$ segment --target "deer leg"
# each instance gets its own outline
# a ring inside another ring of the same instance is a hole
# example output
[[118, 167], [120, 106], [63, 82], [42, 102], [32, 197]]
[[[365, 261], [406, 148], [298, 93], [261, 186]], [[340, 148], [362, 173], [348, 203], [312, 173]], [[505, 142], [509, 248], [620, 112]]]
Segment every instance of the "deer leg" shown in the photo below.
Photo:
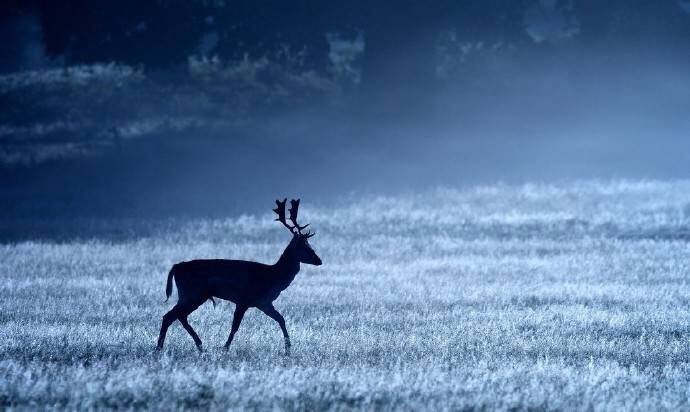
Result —
[[233, 318], [232, 326], [230, 334], [224, 346], [225, 350], [228, 349], [239, 327], [245, 313], [248, 308], [247, 306], [240, 305], [236, 305], [236, 306]]
[[182, 325], [192, 338], [199, 352], [203, 352], [202, 345], [202, 341], [194, 330], [188, 322], [188, 318], [189, 312], [185, 312], [179, 316], [179, 320]]
[[179, 314], [179, 309], [180, 309], [179, 305], [175, 305], [172, 309], [163, 316], [161, 328], [156, 349], [161, 350], [163, 346], [168, 328], [178, 318]]
[[261, 311], [276, 321], [279, 325], [282, 331], [284, 339], [285, 345], [285, 349], [286, 355], [289, 355], [291, 345], [289, 336], [286, 327], [284, 317], [276, 310], [272, 304], [267, 305], [259, 307]]

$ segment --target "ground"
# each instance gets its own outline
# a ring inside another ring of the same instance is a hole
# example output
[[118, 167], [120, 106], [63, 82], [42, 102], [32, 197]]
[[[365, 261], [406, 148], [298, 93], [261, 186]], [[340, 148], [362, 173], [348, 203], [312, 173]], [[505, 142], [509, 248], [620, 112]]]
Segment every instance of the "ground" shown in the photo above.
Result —
[[325, 263], [320, 267], [304, 266], [293, 284], [275, 303], [285, 317], [293, 344], [292, 356], [284, 356], [280, 327], [255, 309], [249, 311], [228, 353], [221, 350], [230, 329], [233, 304], [204, 305], [189, 318], [204, 342], [206, 353], [197, 353], [191, 339], [177, 322], [171, 327], [163, 353], [153, 352], [162, 316], [175, 301], [164, 302], [166, 273], [174, 262], [196, 258], [240, 258], [273, 263], [290, 237], [270, 216], [271, 198], [265, 215], [181, 222], [142, 237], [28, 241], [0, 244], [0, 405], [25, 407], [242, 408], [309, 408], [460, 409], [464, 408], [623, 409], [690, 409], [690, 243], [690, 182], [584, 182], [556, 185], [490, 186], [459, 190], [436, 189], [423, 194], [351, 200], [335, 208], [303, 203], [302, 217], [318, 232], [311, 242]]

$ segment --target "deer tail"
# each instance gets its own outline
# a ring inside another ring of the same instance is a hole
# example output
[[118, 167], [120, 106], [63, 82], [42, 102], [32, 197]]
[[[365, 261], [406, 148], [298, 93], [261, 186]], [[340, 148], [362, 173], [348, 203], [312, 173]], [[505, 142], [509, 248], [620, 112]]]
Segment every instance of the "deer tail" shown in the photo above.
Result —
[[175, 264], [171, 269], [168, 274], [166, 288], [166, 302], [167, 302], [172, 292], [172, 285], [173, 277], [175, 273]]

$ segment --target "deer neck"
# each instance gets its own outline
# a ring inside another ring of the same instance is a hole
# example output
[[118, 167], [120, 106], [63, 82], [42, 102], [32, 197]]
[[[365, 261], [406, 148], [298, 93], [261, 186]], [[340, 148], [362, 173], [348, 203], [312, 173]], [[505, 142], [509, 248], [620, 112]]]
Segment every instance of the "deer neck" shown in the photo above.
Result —
[[275, 265], [274, 265], [280, 274], [293, 280], [300, 269], [300, 263], [289, 244], [281, 255], [279, 259]]

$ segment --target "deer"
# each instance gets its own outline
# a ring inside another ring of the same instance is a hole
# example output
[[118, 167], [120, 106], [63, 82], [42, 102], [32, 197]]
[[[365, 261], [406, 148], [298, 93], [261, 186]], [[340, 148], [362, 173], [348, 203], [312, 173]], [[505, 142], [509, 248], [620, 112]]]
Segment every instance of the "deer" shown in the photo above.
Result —
[[172, 323], [178, 320], [191, 337], [199, 351], [203, 352], [201, 340], [188, 321], [188, 316], [209, 299], [215, 305], [214, 297], [235, 303], [235, 307], [230, 334], [223, 348], [228, 350], [248, 308], [256, 308], [277, 322], [283, 334], [286, 355], [290, 354], [291, 345], [284, 318], [272, 304], [293, 281], [300, 270], [300, 264], [320, 266], [323, 262], [308, 242], [316, 233], [303, 232], [310, 224], [301, 226], [297, 221], [300, 199], [290, 201], [289, 224], [286, 219], [285, 211], [287, 199], [276, 201], [277, 207], [273, 210], [277, 215], [276, 220], [288, 229], [293, 236], [275, 264], [270, 265], [252, 261], [220, 259], [192, 260], [174, 264], [168, 274], [166, 286], [166, 303], [172, 292], [172, 282], [174, 278], [178, 293], [178, 300], [174, 307], [163, 316], [161, 327], [156, 349], [160, 351], [163, 347], [167, 331]]

